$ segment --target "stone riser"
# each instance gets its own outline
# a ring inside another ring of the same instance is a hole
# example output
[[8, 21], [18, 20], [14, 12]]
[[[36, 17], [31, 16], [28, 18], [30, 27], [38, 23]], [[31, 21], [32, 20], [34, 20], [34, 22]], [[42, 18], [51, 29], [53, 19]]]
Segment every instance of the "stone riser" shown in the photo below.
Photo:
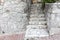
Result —
[[27, 26], [28, 30], [29, 28], [33, 29], [31, 28], [40, 29], [44, 29], [48, 27], [45, 25], [29, 25]]

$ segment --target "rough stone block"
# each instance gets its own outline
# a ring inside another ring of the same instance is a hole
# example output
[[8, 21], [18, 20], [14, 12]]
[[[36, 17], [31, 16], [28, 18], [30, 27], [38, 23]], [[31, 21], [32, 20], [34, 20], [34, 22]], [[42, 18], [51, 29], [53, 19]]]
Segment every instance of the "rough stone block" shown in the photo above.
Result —
[[50, 28], [49, 33], [50, 31], [50, 35], [52, 35], [60, 33], [60, 28]]

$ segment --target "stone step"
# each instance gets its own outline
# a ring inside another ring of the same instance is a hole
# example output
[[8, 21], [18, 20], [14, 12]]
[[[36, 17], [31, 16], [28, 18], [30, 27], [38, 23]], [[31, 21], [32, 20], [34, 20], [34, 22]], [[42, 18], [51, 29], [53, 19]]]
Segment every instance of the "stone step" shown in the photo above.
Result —
[[34, 14], [32, 13], [37, 12], [35, 13], [40, 12], [41, 14], [42, 10], [38, 9], [31, 9], [30, 13]]
[[47, 18], [31, 18], [28, 20], [33, 21], [35, 20], [36, 21], [40, 20], [39, 21], [47, 20], [45, 19]]
[[49, 36], [49, 35], [46, 29], [28, 29], [27, 28], [25, 37], [27, 38], [31, 38], [34, 37], [32, 38], [37, 37], [42, 37]]
[[46, 28], [48, 26], [46, 25], [29, 25], [28, 24], [27, 29], [34, 28], [32, 29], [36, 28], [34, 29], [38, 28], [38, 29], [42, 28]]
[[32, 4], [31, 7], [32, 8], [38, 7], [36, 8], [41, 7], [42, 4], [36, 3], [38, 4]]
[[37, 7], [33, 8], [35, 7], [31, 7], [31, 10], [35, 10], [33, 9], [37, 10]]
[[35, 9], [38, 7], [36, 5], [32, 5], [31, 8], [32, 9], [36, 8]]
[[30, 28], [38, 28], [39, 30], [39, 26], [37, 25], [29, 25], [28, 24], [27, 29]]
[[46, 15], [43, 14], [31, 14], [30, 17], [39, 16], [39, 17], [44, 16]]
[[33, 8], [34, 4], [35, 6], [38, 5], [43, 5], [40, 3], [36, 3], [31, 5]]
[[38, 18], [36, 17], [40, 18], [45, 16], [43, 15], [38, 14], [40, 15], [35, 14], [37, 15], [30, 15], [30, 18]]
[[37, 14], [38, 12], [35, 8], [33, 11], [32, 9], [30, 13], [33, 14]]
[[48, 22], [46, 21], [29, 21], [29, 24], [34, 25], [44, 25]]
[[44, 18], [44, 16], [30, 16], [30, 18]]
[[41, 11], [41, 6], [39, 5], [32, 5], [31, 8], [31, 10], [35, 10], [33, 9], [38, 10], [40, 9]]

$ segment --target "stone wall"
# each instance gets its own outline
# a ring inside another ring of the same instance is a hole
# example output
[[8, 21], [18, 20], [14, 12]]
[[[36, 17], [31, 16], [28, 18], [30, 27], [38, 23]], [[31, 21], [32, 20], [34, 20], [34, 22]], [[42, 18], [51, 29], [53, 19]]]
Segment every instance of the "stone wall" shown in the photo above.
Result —
[[[60, 32], [60, 3], [49, 3], [48, 5], [50, 5], [49, 7], [51, 7], [48, 9], [48, 11], [46, 11], [46, 14], [47, 14], [47, 24], [48, 24], [48, 29], [50, 33], [52, 35]], [[46, 6], [46, 8], [49, 8]], [[47, 9], [46, 10], [47, 10]]]
[[0, 34], [13, 34], [23, 32], [25, 31], [26, 26], [28, 23], [27, 14], [29, 14], [24, 11], [27, 10], [27, 6], [26, 2], [24, 2], [20, 0], [4, 0], [0, 6], [0, 26], [1, 30], [0, 28]]

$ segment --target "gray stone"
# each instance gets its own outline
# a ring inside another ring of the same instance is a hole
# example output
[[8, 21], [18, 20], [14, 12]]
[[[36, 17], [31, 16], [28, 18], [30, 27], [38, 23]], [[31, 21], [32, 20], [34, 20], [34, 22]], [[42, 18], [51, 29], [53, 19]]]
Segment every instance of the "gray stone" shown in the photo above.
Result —
[[27, 15], [28, 14], [24, 12], [27, 6], [28, 5], [24, 2], [20, 1], [20, 4], [18, 0], [17, 1], [13, 0], [15, 1], [10, 0], [6, 1], [8, 0], [5, 0], [5, 2], [3, 6], [0, 5], [1, 8], [0, 9], [1, 10], [0, 15], [0, 22], [1, 32], [7, 34], [11, 33], [11, 34], [15, 33], [13, 34], [18, 33], [24, 31], [25, 31], [26, 26], [28, 22]]
[[52, 35], [60, 33], [60, 28], [50, 28], [49, 33], [50, 31], [50, 35]]
[[5, 13], [7, 9], [8, 10], [11, 12], [24, 12], [24, 10], [27, 6], [26, 3], [23, 2], [17, 3], [14, 2], [12, 3], [8, 1], [9, 2], [5, 2], [4, 5], [3, 10]]

